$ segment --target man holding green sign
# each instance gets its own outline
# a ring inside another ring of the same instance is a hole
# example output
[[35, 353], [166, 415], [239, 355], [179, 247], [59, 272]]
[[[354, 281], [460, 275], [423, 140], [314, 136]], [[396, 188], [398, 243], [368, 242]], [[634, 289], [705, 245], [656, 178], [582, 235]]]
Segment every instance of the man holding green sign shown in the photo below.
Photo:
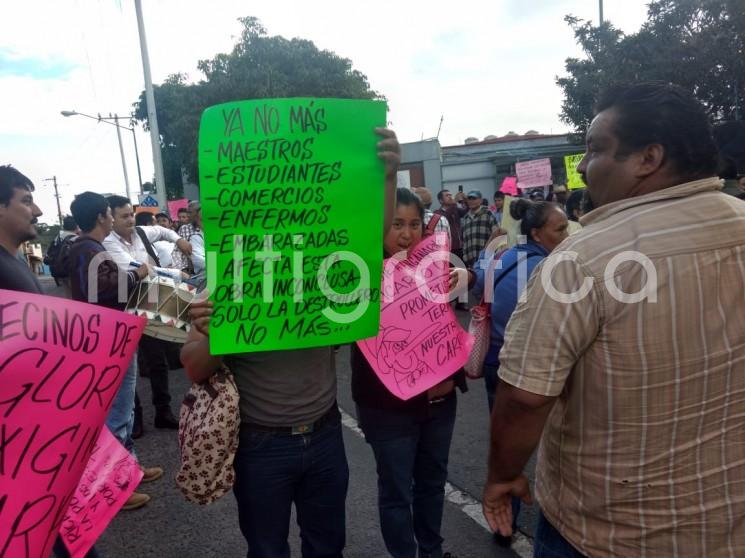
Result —
[[[207, 109], [202, 118], [199, 147], [202, 206], [211, 301], [192, 306], [192, 330], [181, 356], [191, 381], [205, 381], [223, 360], [233, 371], [240, 394], [241, 432], [235, 463], [239, 521], [252, 558], [291, 556], [287, 542], [291, 505], [295, 504], [303, 542], [303, 556], [341, 556], [345, 541], [345, 502], [348, 474], [337, 404], [333, 345], [376, 335], [378, 330], [382, 257], [380, 242], [391, 221], [400, 149], [394, 133], [384, 128], [386, 105], [378, 101], [319, 99], [273, 99], [230, 103]], [[357, 203], [361, 192], [369, 202], [362, 211]]]

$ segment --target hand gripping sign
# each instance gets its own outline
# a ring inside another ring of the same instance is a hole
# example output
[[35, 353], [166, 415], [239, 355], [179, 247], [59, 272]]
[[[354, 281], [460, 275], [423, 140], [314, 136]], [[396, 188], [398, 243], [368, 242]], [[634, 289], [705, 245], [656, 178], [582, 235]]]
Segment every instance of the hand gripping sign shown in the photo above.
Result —
[[449, 258], [450, 254], [446, 232], [424, 238], [404, 259], [393, 257], [384, 262], [380, 329], [377, 337], [358, 341], [358, 345], [378, 377], [391, 393], [403, 400], [407, 400], [425, 391], [448, 378], [464, 365], [475, 341], [459, 324], [449, 303], [448, 288]]
[[91, 454], [95, 447], [108, 412], [137, 345], [144, 326], [144, 319], [113, 310], [63, 299], [4, 290], [0, 290], [0, 558], [47, 558]]

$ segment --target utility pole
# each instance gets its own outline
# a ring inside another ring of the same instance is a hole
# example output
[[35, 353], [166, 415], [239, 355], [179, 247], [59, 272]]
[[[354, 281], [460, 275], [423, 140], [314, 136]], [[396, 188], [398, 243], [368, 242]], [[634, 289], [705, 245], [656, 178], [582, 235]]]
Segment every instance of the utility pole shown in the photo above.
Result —
[[62, 215], [60, 201], [60, 195], [58, 191], [58, 185], [56, 175], [51, 178], [43, 179], [45, 181], [49, 181], [53, 182], [54, 189], [58, 212], [59, 225], [62, 227], [63, 218]]
[[116, 129], [122, 163], [125, 185], [126, 193], [126, 197], [131, 201], [131, 194], [126, 163], [120, 131], [119, 118], [117, 114], [112, 117], [110, 113], [109, 118], [113, 118], [116, 125]]
[[167, 198], [166, 191], [166, 186], [161, 151], [161, 143], [157, 119], [147, 46], [141, 2], [141, 0], [134, 0], [135, 4], [138, 26], [145, 85], [146, 100], [148, 115], [148, 122], [150, 129], [153, 161], [155, 169], [156, 191], [155, 195], [161, 210], [167, 207], [166, 202]]
[[604, 21], [603, 10], [603, 0], [599, 0], [599, 26], [602, 26]]

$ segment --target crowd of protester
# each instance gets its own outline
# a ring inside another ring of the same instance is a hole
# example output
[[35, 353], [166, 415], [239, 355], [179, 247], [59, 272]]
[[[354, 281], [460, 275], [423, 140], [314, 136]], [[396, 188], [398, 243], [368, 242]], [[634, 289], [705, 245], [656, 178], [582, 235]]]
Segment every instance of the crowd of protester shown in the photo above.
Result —
[[[678, 87], [653, 83], [613, 88], [600, 99], [586, 139], [586, 152], [577, 169], [588, 188], [570, 193], [563, 184], [509, 200], [496, 191], [491, 206], [479, 190], [435, 193], [440, 207], [432, 212], [432, 194], [427, 188], [395, 188], [400, 146], [392, 131], [379, 128], [378, 156], [386, 163], [383, 256], [409, 251], [435, 230], [446, 233], [457, 262], [449, 281], [453, 298], [469, 290], [472, 299], [491, 303], [488, 351], [483, 366], [486, 412], [491, 428], [488, 474], [482, 498], [484, 513], [500, 545], [510, 546], [521, 504], [533, 502], [524, 467], [537, 448], [536, 492], [541, 511], [534, 539], [535, 557], [623, 556], [739, 556], [745, 554], [745, 443], [745, 322], [741, 318], [745, 305], [745, 207], [736, 164], [719, 156], [708, 119], [700, 103]], [[168, 384], [168, 370], [183, 365], [191, 382], [204, 382], [224, 363], [233, 371], [240, 396], [240, 438], [234, 466], [239, 526], [253, 558], [289, 558], [288, 532], [291, 510], [295, 505], [304, 557], [340, 557], [345, 545], [345, 509], [349, 472], [341, 431], [334, 349], [327, 347], [213, 356], [209, 349], [211, 301], [192, 304], [190, 333], [183, 346], [144, 335], [105, 423], [131, 454], [144, 430], [136, 390], [138, 371], [151, 382], [156, 428], [177, 429]], [[352, 393], [359, 423], [377, 466], [379, 525], [387, 552], [395, 558], [449, 558], [441, 532], [449, 452], [456, 418], [457, 392], [469, 389], [463, 371], [405, 402], [391, 394], [354, 343], [351, 347]], [[128, 294], [152, 274], [178, 281], [202, 277], [206, 268], [200, 204], [194, 201], [173, 220], [165, 213], [135, 212], [128, 198], [85, 192], [76, 196], [56, 243], [66, 270], [55, 277], [71, 298], [122, 310], [121, 288]], [[33, 200], [34, 184], [14, 167], [0, 166], [0, 288], [41, 294], [40, 282], [15, 255], [23, 243], [36, 237], [34, 226], [41, 212]], [[138, 489], [124, 506], [126, 511], [145, 506], [150, 498]], [[88, 265], [103, 252], [95, 287], [88, 284]], [[143, 483], [158, 480], [163, 469], [143, 466]], [[496, 243], [516, 232], [517, 243]], [[57, 544], [56, 556], [66, 556], [64, 546]]]

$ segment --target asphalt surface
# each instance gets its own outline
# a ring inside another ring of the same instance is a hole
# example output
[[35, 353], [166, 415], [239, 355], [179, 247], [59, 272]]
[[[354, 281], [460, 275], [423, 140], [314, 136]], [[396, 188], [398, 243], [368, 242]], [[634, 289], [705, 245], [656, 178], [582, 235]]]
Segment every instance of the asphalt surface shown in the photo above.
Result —
[[[138, 457], [145, 466], [159, 465], [165, 469], [165, 475], [158, 481], [142, 485], [138, 490], [152, 496], [151, 502], [140, 510], [119, 512], [96, 545], [104, 558], [175, 558], [246, 557], [247, 546], [239, 531], [235, 499], [230, 494], [210, 506], [203, 507], [187, 502], [177, 489], [174, 480], [178, 467], [177, 431], [153, 429], [153, 410], [150, 404], [150, 387], [147, 378], [138, 378], [138, 391], [145, 411], [145, 436], [135, 442]], [[531, 555], [529, 538], [519, 537], [512, 550], [496, 547], [490, 532], [485, 529], [478, 504], [485, 477], [488, 442], [488, 412], [483, 380], [469, 381], [469, 392], [459, 395], [458, 412], [450, 456], [448, 496], [445, 506], [442, 530], [444, 549], [458, 558], [502, 558]], [[350, 483], [347, 501], [347, 542], [344, 554], [350, 558], [367, 558], [388, 556], [380, 533], [376, 504], [376, 474], [372, 453], [362, 437], [352, 428], [356, 414], [350, 391], [349, 348], [342, 346], [337, 355], [338, 399], [341, 409], [348, 415], [344, 432], [345, 446], [350, 469]], [[177, 415], [179, 403], [190, 386], [183, 370], [172, 370], [170, 380], [173, 410]], [[536, 511], [534, 507], [524, 507], [519, 520], [521, 532], [532, 538]], [[290, 541], [293, 557], [301, 555], [299, 533], [293, 517], [291, 522]], [[465, 323], [468, 314], [459, 311], [460, 322]], [[533, 478], [531, 462], [528, 475]]]

